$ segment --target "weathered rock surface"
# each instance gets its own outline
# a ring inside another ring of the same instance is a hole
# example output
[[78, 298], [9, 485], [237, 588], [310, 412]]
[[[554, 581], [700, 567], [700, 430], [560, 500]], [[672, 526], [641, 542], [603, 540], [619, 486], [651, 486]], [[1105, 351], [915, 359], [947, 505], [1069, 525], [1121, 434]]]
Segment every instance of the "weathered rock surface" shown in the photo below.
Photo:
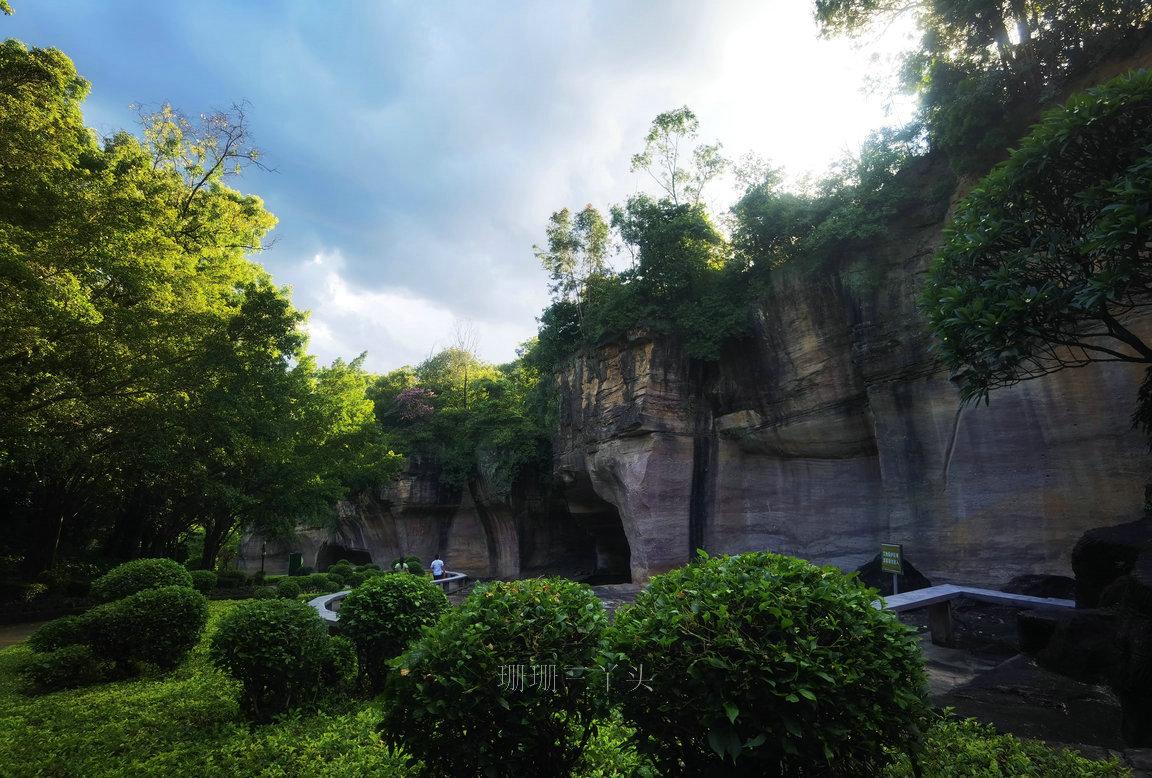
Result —
[[[383, 566], [399, 556], [415, 555], [426, 563], [439, 555], [451, 569], [479, 578], [508, 578], [546, 573], [559, 573], [580, 577], [597, 572], [597, 543], [583, 526], [571, 518], [563, 502], [541, 490], [539, 479], [527, 472], [509, 496], [492, 495], [480, 481], [463, 490], [446, 488], [438, 479], [436, 468], [416, 465], [404, 476], [385, 487], [337, 504], [338, 521], [331, 527], [300, 528], [292, 540], [267, 544], [264, 563], [267, 573], [286, 573], [289, 552], [302, 552], [304, 565], [321, 570], [342, 558], [366, 558]], [[250, 535], [241, 545], [239, 567], [249, 571], [260, 570], [262, 538]]]
[[563, 399], [561, 427], [555, 443], [557, 473], [580, 494], [581, 505], [617, 513], [629, 546], [634, 581], [687, 562], [696, 547], [720, 553], [767, 549], [853, 569], [874, 556], [881, 541], [903, 542], [906, 556], [932, 581], [995, 585], [1022, 574], [1068, 574], [1070, 549], [1085, 529], [1127, 517], [1140, 505], [1150, 463], [1144, 438], [1128, 422], [1142, 369], [1113, 363], [1065, 371], [996, 392], [987, 406], [960, 407], [957, 389], [932, 356], [928, 332], [917, 304], [930, 258], [940, 241], [948, 204], [929, 194], [945, 174], [937, 163], [918, 171], [924, 206], [898, 216], [889, 235], [864, 258], [850, 257], [822, 269], [792, 267], [776, 272], [773, 293], [762, 303], [756, 335], [729, 348], [716, 363], [705, 365], [686, 358], [672, 339], [639, 332], [575, 358], [558, 378]]

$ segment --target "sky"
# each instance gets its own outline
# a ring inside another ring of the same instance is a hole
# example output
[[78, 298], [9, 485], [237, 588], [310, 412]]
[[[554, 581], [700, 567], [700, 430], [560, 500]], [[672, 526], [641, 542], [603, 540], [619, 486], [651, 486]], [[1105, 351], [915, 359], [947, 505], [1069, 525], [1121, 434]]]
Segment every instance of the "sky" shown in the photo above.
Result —
[[324, 362], [368, 352], [366, 367], [379, 372], [419, 362], [449, 344], [456, 322], [468, 322], [482, 358], [503, 363], [536, 331], [535, 319], [547, 303], [547, 280], [533, 253], [552, 211], [592, 204], [604, 209], [649, 186], [645, 176], [628, 169], [655, 114], [688, 104], [700, 119], [700, 141], [720, 140], [730, 157], [753, 151], [794, 176], [818, 172], [859, 145], [870, 129], [906, 118], [911, 104], [869, 88], [869, 78], [892, 70], [888, 59], [910, 40], [900, 27], [863, 42], [820, 40], [806, 0], [568, 0], [564, 3], [427, 0], [404, 2], [263, 2], [116, 0], [13, 0], [15, 16], [0, 18], [0, 34], [67, 53], [93, 88], [84, 110], [87, 123], [103, 134], [136, 127], [133, 103], [155, 108], [166, 102], [192, 116], [246, 101], [254, 138], [272, 172], [250, 169], [232, 186], [261, 196], [279, 220], [272, 247], [256, 256], [280, 285], [291, 285], [296, 306], [309, 310], [310, 350]]

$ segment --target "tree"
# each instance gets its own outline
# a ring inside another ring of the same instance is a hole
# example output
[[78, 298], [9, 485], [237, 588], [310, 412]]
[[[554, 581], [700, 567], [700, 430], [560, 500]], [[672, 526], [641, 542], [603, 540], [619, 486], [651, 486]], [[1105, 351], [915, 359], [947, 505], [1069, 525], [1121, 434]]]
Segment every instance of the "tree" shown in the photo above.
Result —
[[1100, 62], [1137, 45], [1152, 20], [1152, 7], [1142, 0], [1101, 3], [1096, 0], [815, 0], [815, 16], [825, 35], [857, 35], [904, 14], [914, 15], [923, 34], [918, 48], [906, 55], [902, 69], [905, 88], [921, 94], [920, 115], [933, 146], [946, 151], [959, 173], [985, 172], [1034, 119], [1034, 110], [1057, 96], [1065, 85]]
[[699, 124], [697, 116], [686, 106], [661, 113], [655, 118], [645, 139], [645, 149], [632, 157], [631, 168], [633, 172], [644, 170], [673, 204], [701, 204], [704, 187], [726, 169], [728, 162], [721, 154], [721, 144], [700, 144], [691, 149], [685, 147], [697, 137]]
[[[1145, 70], [1123, 76], [1080, 95], [1047, 114], [1006, 161], [977, 185], [957, 208], [922, 301], [944, 362], [957, 373], [965, 400], [986, 399], [994, 389], [1070, 367], [1108, 360], [1152, 365], [1152, 347], [1131, 325], [1133, 318], [1152, 304], [1152, 129], [1152, 72]], [[1152, 371], [1143, 386], [1136, 420], [1152, 434]]]
[[554, 300], [579, 301], [582, 296], [584, 287], [591, 276], [605, 274], [607, 270], [607, 253], [611, 229], [599, 211], [589, 204], [573, 218], [569, 209], [565, 208], [552, 214], [546, 229], [547, 247], [534, 246], [534, 253], [549, 275], [550, 283], [549, 290]]

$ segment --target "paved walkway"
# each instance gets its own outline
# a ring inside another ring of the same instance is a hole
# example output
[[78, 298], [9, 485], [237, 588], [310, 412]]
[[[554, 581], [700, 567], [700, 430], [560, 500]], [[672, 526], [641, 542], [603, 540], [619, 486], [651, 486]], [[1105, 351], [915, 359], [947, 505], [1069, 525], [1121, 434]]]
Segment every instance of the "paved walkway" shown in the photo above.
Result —
[[5, 648], [20, 643], [45, 622], [36, 622], [5, 625], [0, 625], [0, 648]]

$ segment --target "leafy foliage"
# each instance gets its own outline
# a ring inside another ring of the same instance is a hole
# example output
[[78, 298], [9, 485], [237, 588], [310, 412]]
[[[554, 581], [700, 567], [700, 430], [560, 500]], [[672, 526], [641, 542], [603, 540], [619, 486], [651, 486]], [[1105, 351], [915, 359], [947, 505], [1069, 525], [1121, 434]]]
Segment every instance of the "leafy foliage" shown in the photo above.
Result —
[[1067, 778], [1121, 778], [1131, 774], [1116, 758], [1100, 761], [1088, 759], [1070, 750], [1053, 748], [1040, 741], [1018, 739], [1010, 735], [998, 733], [993, 726], [969, 719], [942, 718], [927, 729], [922, 749], [918, 756], [920, 772], [915, 772], [907, 754], [898, 754], [894, 763], [883, 773], [890, 778], [910, 778], [915, 775], [955, 778], [983, 778], [987, 776], [1001, 776], [1005, 778], [1023, 778], [1027, 776], [1063, 776]]
[[[594, 720], [603, 707], [601, 678], [590, 672], [601, 655], [603, 633], [607, 620], [601, 602], [588, 587], [563, 579], [532, 579], [480, 585], [461, 606], [451, 609], [397, 660], [389, 677], [382, 730], [387, 741], [421, 759], [428, 770], [447, 775], [526, 774], [567, 776], [585, 748]], [[501, 667], [554, 667], [558, 675], [554, 691], [539, 685], [520, 690], [501, 682]], [[584, 668], [580, 677], [564, 678], [565, 668]]]
[[203, 594], [208, 594], [216, 588], [217, 584], [217, 574], [209, 570], [192, 570], [190, 573], [192, 581], [192, 587]]
[[153, 664], [164, 670], [172, 670], [196, 644], [207, 620], [207, 604], [204, 596], [189, 587], [168, 586], [162, 588], [142, 590], [119, 600], [95, 607], [84, 615], [86, 642], [99, 657], [114, 661], [122, 672], [133, 672], [140, 661]]
[[230, 674], [242, 684], [241, 706], [247, 716], [258, 721], [267, 721], [292, 709], [313, 705], [321, 693], [326, 669], [333, 660], [333, 651], [339, 652], [341, 648], [331, 646], [326, 626], [314, 609], [303, 603], [285, 600], [247, 601], [223, 616], [211, 637], [210, 658], [215, 665]]
[[277, 583], [277, 593], [280, 598], [289, 599], [297, 599], [303, 592], [301, 584], [297, 581], [292, 579], [285, 579]]
[[96, 655], [88, 645], [71, 644], [43, 653], [32, 654], [27, 658], [20, 671], [31, 693], [42, 694], [101, 683], [112, 677], [113, 663]]
[[[1145, 70], [1122, 76], [1074, 98], [1047, 114], [1006, 161], [980, 182], [957, 207], [922, 300], [944, 362], [958, 374], [965, 399], [987, 398], [990, 390], [1058, 370], [1099, 361], [1152, 363], [1152, 350], [1130, 326], [1131, 319], [1149, 305], [1148, 294], [1152, 286], [1152, 211], [1152, 127], [1146, 119], [1152, 110], [1152, 72]], [[1137, 417], [1151, 432], [1149, 404], [1143, 403]]]
[[826, 35], [860, 35], [907, 12], [915, 14], [922, 36], [919, 47], [905, 57], [902, 76], [906, 88], [921, 93], [921, 119], [932, 147], [947, 153], [960, 173], [983, 172], [1027, 126], [1036, 108], [1058, 97], [1069, 82], [1103, 61], [1136, 46], [1152, 21], [1152, 10], [1140, 0], [1101, 3], [1091, 0], [923, 0], [815, 0], [816, 16]]
[[339, 624], [342, 634], [349, 638], [357, 648], [360, 667], [370, 689], [377, 691], [383, 689], [387, 671], [387, 662], [403, 652], [410, 642], [417, 638], [423, 628], [434, 623], [448, 606], [447, 597], [440, 587], [427, 578], [401, 574], [387, 574], [374, 577], [355, 588], [341, 603]]
[[744, 764], [759, 774], [792, 774], [828, 768], [848, 774], [867, 774], [886, 761], [885, 748], [903, 748], [915, 742], [917, 720], [925, 709], [922, 660], [915, 639], [892, 614], [872, 607], [874, 593], [834, 568], [820, 568], [798, 559], [764, 553], [709, 558], [702, 553], [698, 562], [655, 577], [633, 604], [618, 611], [610, 633], [612, 649], [635, 666], [642, 665], [651, 690], [622, 697], [623, 718], [636, 729], [642, 751], [651, 755], [658, 768], [675, 771], [681, 762], [690, 774], [710, 774]]
[[93, 582], [91, 592], [96, 599], [106, 602], [120, 599], [144, 590], [172, 586], [192, 587], [193, 579], [188, 570], [171, 559], [157, 558], [136, 559], [119, 565]]
[[388, 480], [402, 464], [387, 448], [365, 395], [368, 379], [357, 361], [320, 368], [304, 351], [303, 315], [248, 255], [258, 251], [275, 220], [258, 197], [240, 193], [228, 184], [245, 167], [259, 166], [260, 152], [252, 145], [244, 105], [193, 122], [168, 106], [142, 116], [139, 137], [123, 132], [102, 140], [84, 126], [80, 106], [89, 88], [65, 54], [9, 41], [0, 44], [0, 297], [0, 406], [0, 518], [6, 526], [0, 545], [20, 557], [30, 578], [63, 557], [86, 554], [95, 547], [111, 558], [171, 555], [192, 535], [202, 539], [201, 568], [212, 569], [222, 547], [244, 527], [275, 534], [303, 519], [331, 519], [331, 505], [351, 489]]
[[86, 621], [84, 617], [78, 616], [65, 616], [46, 623], [39, 627], [27, 640], [28, 646], [37, 652], [50, 652], [66, 646], [84, 643], [87, 635]]

